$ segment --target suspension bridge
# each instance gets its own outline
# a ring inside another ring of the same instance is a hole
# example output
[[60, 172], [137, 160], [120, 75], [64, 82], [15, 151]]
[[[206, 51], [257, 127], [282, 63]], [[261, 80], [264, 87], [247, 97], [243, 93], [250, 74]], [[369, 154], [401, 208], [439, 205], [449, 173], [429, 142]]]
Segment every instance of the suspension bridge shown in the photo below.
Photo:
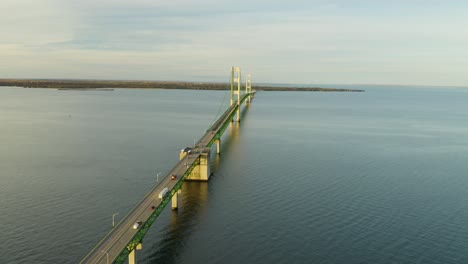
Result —
[[181, 192], [181, 187], [185, 181], [208, 181], [211, 175], [210, 168], [210, 154], [214, 144], [216, 148], [216, 153], [220, 154], [221, 137], [229, 124], [233, 121], [239, 122], [241, 107], [245, 101], [248, 105], [255, 94], [251, 87], [251, 77], [247, 75], [244, 93], [241, 89], [241, 71], [239, 67], [231, 67], [230, 90], [230, 105], [220, 117], [208, 128], [206, 132], [194, 146], [185, 148], [179, 153], [179, 162], [156, 184], [150, 190], [96, 246], [79, 262], [85, 264], [123, 263], [128, 259], [129, 264], [136, 264], [136, 251], [142, 249], [142, 242], [144, 237], [167, 204], [171, 203], [172, 209], [178, 209], [178, 196]]

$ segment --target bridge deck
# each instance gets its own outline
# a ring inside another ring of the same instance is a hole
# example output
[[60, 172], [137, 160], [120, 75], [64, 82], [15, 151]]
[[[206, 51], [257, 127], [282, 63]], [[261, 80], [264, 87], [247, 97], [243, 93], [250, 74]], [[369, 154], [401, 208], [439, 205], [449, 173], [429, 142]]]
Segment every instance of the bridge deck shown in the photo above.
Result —
[[[202, 150], [211, 146], [216, 139], [220, 138], [226, 127], [235, 115], [236, 111], [245, 100], [249, 94], [244, 94], [239, 105], [235, 104], [229, 107], [201, 138], [195, 145], [192, 152], [179, 161], [175, 167], [157, 183], [151, 189], [137, 204], [89, 253], [80, 263], [104, 263], [119, 263], [123, 262], [130, 251], [134, 249], [144, 236], [156, 218], [180, 187], [195, 166], [198, 165]], [[158, 198], [159, 193], [165, 188], [169, 189], [168, 195], [162, 199]], [[139, 229], [133, 229], [133, 224], [141, 220], [143, 223]], [[173, 174], [178, 176], [176, 180], [170, 180]], [[151, 206], [155, 207], [154, 211]]]

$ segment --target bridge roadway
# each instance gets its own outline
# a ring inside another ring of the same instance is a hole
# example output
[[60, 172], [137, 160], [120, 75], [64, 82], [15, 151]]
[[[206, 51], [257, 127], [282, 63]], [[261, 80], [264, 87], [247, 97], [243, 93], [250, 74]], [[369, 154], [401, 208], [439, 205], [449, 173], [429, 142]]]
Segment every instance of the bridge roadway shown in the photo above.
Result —
[[[200, 140], [195, 145], [191, 153], [187, 155], [181, 160], [177, 164], [170, 172], [151, 188], [151, 189], [137, 204], [84, 258], [80, 263], [91, 263], [100, 264], [113, 263], [120, 255], [130, 243], [139, 230], [133, 229], [133, 225], [138, 221], [143, 221], [142, 227], [153, 213], [152, 206], [158, 209], [161, 205], [164, 207], [167, 203], [162, 204], [165, 199], [159, 199], [158, 195], [166, 186], [169, 190], [168, 196], [172, 194], [171, 191], [179, 181], [184, 181], [186, 176], [198, 163], [203, 149], [211, 146], [216, 139], [220, 138], [227, 125], [232, 119], [238, 109], [247, 96], [245, 93], [240, 104], [240, 105], [234, 104], [228, 108], [214, 124], [213, 126], [209, 128]], [[177, 179], [171, 180], [173, 174], [177, 175]]]

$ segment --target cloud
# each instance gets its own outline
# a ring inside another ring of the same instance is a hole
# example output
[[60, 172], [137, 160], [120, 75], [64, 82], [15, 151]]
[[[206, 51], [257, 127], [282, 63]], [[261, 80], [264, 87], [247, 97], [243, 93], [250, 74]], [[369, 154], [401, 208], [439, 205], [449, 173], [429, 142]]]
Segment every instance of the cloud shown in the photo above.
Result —
[[[226, 81], [226, 73], [231, 65], [241, 65], [261, 82], [305, 82], [338, 83], [377, 81], [381, 83], [425, 83], [435, 74], [454, 76], [452, 83], [461, 84], [468, 81], [460, 72], [468, 60], [466, 48], [468, 36], [462, 33], [468, 20], [464, 14], [467, 4], [441, 5], [433, 1], [420, 2], [343, 1], [250, 1], [244, 0], [232, 2], [208, 0], [195, 1], [103, 0], [62, 1], [48, 0], [32, 2], [22, 0], [5, 0], [0, 3], [1, 10], [8, 10], [0, 19], [0, 29], [9, 37], [0, 39], [3, 73], [12, 77], [157, 79], [215, 81]], [[429, 79], [421, 79], [426, 74]]]
[[71, 29], [73, 22], [68, 15], [68, 11], [61, 8], [57, 5], [57, 1], [49, 0], [39, 1], [17, 0], [2, 0], [0, 3], [0, 10], [2, 10], [2, 14], [0, 17], [0, 30], [2, 37], [0, 40], [0, 44], [20, 44], [25, 46], [30, 45], [39, 45], [46, 44], [51, 42], [68, 40], [72, 37], [73, 33]]

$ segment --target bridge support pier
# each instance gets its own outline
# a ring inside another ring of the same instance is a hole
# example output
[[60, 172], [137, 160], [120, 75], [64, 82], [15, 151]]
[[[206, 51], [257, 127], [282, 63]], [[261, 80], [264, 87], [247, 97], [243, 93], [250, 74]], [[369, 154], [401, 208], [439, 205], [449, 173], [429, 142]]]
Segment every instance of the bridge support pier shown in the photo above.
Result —
[[177, 210], [178, 208], [178, 197], [180, 193], [181, 195], [181, 189], [179, 189], [172, 197], [172, 208], [173, 210]]
[[142, 248], [142, 244], [140, 244], [142, 243], [138, 244], [136, 248], [130, 252], [130, 254], [128, 256], [129, 264], [136, 264], [136, 250], [141, 250]]
[[219, 154], [220, 154], [221, 141], [222, 140], [218, 139], [215, 141], [216, 145], [216, 153]]
[[200, 161], [199, 170], [200, 180], [204, 181], [208, 181], [211, 174], [210, 171], [210, 150], [211, 149], [207, 148], [203, 150], [201, 155], [200, 157]]
[[210, 148], [206, 148], [201, 151], [199, 158], [199, 164], [195, 166], [195, 167], [190, 174], [186, 179], [186, 180], [199, 181], [208, 181], [210, 176], [211, 176], [210, 165]]

